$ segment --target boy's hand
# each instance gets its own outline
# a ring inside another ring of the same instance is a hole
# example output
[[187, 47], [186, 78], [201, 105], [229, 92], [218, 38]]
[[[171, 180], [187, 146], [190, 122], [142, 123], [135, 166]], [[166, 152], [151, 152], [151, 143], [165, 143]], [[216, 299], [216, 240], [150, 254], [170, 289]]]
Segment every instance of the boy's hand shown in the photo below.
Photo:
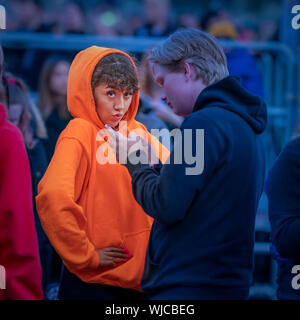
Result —
[[96, 251], [98, 252], [100, 262], [99, 265], [101, 267], [111, 266], [116, 267], [118, 262], [125, 262], [129, 259], [133, 257], [133, 255], [129, 254], [129, 252], [125, 249], [118, 248], [114, 247], [107, 247], [109, 248], [104, 248]]
[[115, 153], [117, 161], [121, 163], [126, 163], [127, 156], [131, 153], [133, 153], [139, 150], [146, 154], [148, 164], [152, 164], [160, 163], [157, 156], [151, 145], [147, 140], [142, 137], [138, 135], [133, 131], [129, 134], [127, 138], [118, 131], [116, 131], [109, 126], [107, 124], [106, 127], [112, 139], [110, 139], [110, 144]]

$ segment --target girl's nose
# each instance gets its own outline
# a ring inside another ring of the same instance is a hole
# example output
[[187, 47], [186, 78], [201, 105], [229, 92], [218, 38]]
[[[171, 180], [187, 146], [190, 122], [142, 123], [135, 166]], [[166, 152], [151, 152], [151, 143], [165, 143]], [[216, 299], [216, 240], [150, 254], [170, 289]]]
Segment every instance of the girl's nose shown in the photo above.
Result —
[[123, 110], [125, 106], [125, 102], [123, 97], [122, 97], [119, 99], [118, 100], [116, 104], [115, 107], [116, 110]]

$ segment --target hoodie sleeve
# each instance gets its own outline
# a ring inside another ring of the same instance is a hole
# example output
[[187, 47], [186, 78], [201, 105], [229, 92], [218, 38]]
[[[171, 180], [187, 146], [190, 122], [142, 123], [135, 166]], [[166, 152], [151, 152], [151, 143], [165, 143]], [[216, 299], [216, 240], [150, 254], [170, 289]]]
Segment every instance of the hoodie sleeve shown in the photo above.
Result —
[[266, 186], [266, 191], [269, 202], [269, 215], [271, 226], [272, 241], [274, 242], [276, 248], [282, 257], [291, 258], [300, 257], [300, 171], [300, 138], [296, 141], [292, 142], [285, 148], [276, 161], [272, 169], [270, 170]]
[[38, 195], [36, 198], [37, 208], [43, 227], [51, 242], [63, 260], [65, 264], [70, 270], [75, 272], [84, 269], [96, 269], [99, 265], [99, 258], [94, 246], [89, 240], [86, 233], [86, 226], [87, 218], [83, 209], [77, 202], [86, 182], [86, 175], [89, 167], [87, 155], [80, 141], [74, 138], [64, 137], [58, 141], [54, 155], [46, 172], [38, 187]]
[[[160, 171], [153, 169], [148, 165], [139, 164], [134, 166], [130, 162], [130, 156], [126, 165], [132, 177], [132, 186], [134, 195], [137, 201], [142, 207], [147, 214], [162, 224], [173, 224], [183, 220], [192, 204], [194, 199], [202, 189], [208, 181], [211, 174], [218, 164], [222, 159], [221, 153], [226, 151], [226, 145], [224, 135], [216, 126], [211, 119], [203, 119], [200, 121], [192, 117], [188, 120], [185, 120], [181, 129], [182, 137], [182, 141], [178, 140], [166, 164], [163, 165]], [[174, 150], [182, 150], [181, 154], [184, 159], [181, 164], [176, 164]], [[201, 135], [195, 128], [204, 129], [204, 144], [199, 140]], [[198, 155], [195, 159], [194, 163], [187, 161], [189, 151], [191, 155]], [[185, 134], [191, 134], [189, 138], [184, 139]], [[182, 149], [175, 149], [182, 145]], [[186, 128], [189, 133], [185, 132]]]
[[0, 265], [5, 268], [5, 274], [1, 271], [0, 277], [4, 276], [6, 290], [0, 290], [0, 300], [4, 299], [15, 300], [38, 300], [43, 299], [42, 286], [42, 275], [39, 254], [37, 236], [34, 223], [34, 217], [32, 204], [32, 200], [30, 168], [23, 140], [21, 134], [16, 127], [10, 125], [0, 137], [1, 142], [0, 159]]

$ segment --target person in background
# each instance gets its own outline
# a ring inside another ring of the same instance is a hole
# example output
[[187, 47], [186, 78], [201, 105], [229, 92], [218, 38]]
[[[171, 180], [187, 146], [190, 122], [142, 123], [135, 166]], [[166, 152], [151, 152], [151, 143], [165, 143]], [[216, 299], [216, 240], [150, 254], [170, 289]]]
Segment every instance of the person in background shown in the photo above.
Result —
[[170, 0], [143, 0], [145, 18], [146, 24], [134, 32], [136, 36], [163, 37], [167, 36], [175, 30], [175, 26], [171, 23], [169, 19], [169, 15], [171, 4]]
[[[149, 132], [154, 129], [162, 130], [165, 129], [164, 131], [161, 131], [161, 136], [159, 137], [159, 141], [164, 144], [165, 147], [170, 148], [171, 146], [170, 134], [167, 126], [165, 122], [158, 117], [155, 113], [154, 108], [152, 108], [152, 104], [151, 99], [149, 96], [140, 95], [139, 107], [137, 111], [136, 120], [140, 122], [145, 125], [145, 126]], [[141, 66], [140, 70], [141, 87], [145, 87], [145, 74], [146, 70], [144, 64], [147, 60], [145, 58], [146, 55], [144, 55]]]
[[[32, 48], [17, 49], [17, 50], [8, 48], [5, 50], [10, 72], [23, 78], [32, 91], [36, 91], [37, 89], [36, 85], [38, 81], [38, 74], [49, 52], [46, 50], [39, 50]], [[46, 33], [51, 33], [53, 27], [51, 23], [46, 23], [44, 20], [44, 2], [40, 0], [15, 0], [11, 2], [11, 7], [18, 26], [15, 32]]]
[[[30, 97], [29, 91], [24, 81], [5, 71], [3, 67], [4, 61], [3, 53], [0, 47], [0, 83], [2, 100], [7, 106], [7, 119], [19, 128], [22, 133], [31, 169], [32, 189], [33, 199], [37, 194], [37, 186], [47, 167], [48, 163], [43, 141], [47, 138], [47, 131], [41, 115], [37, 107]], [[38, 238], [39, 250], [42, 268], [42, 283], [45, 297], [47, 298], [47, 288], [53, 281], [52, 263], [53, 249], [50, 244], [48, 239], [41, 226], [39, 218], [37, 213], [35, 201], [33, 201], [35, 224]]]
[[77, 4], [73, 2], [68, 2], [65, 6], [62, 11], [62, 15], [61, 15], [63, 27], [64, 29], [64, 33], [69, 34], [85, 34], [85, 15], [81, 7]]
[[179, 28], [199, 28], [199, 19], [197, 15], [191, 12], [185, 12], [187, 13], [182, 13], [179, 17], [178, 22]]
[[300, 293], [297, 282], [297, 274], [299, 274], [299, 269], [293, 270], [294, 266], [300, 265], [300, 171], [300, 121], [292, 138], [279, 155], [269, 172], [267, 182], [265, 188], [269, 203], [269, 216], [271, 227], [271, 256], [278, 263], [277, 276], [277, 298], [281, 300], [300, 300]]
[[43, 18], [43, 4], [41, 0], [14, 0], [13, 3], [13, 10], [15, 14], [19, 26], [17, 32], [51, 32], [51, 26], [44, 23]]
[[23, 138], [19, 129], [14, 125], [6, 120], [7, 114], [4, 104], [0, 104], [0, 212], [0, 241], [1, 245], [0, 256], [0, 265], [5, 268], [5, 274], [1, 273], [1, 277], [4, 277], [5, 289], [0, 288], [0, 300], [43, 300], [42, 281], [42, 274], [39, 255], [37, 236], [35, 228], [32, 201], [32, 193], [29, 161], [27, 157]]
[[210, 9], [205, 12], [204, 13], [201, 18], [200, 23], [200, 27], [203, 31], [207, 32], [212, 25], [220, 21], [227, 20], [232, 20], [230, 15], [229, 12], [221, 8], [218, 8], [214, 9]]
[[[23, 135], [26, 149], [30, 164], [32, 183], [32, 188], [33, 200], [37, 193], [37, 185], [47, 169], [48, 162], [43, 142], [43, 139], [46, 138], [46, 130], [39, 111], [29, 96], [29, 92], [24, 82], [20, 79], [19, 79], [10, 75], [6, 78], [8, 86], [8, 120], [19, 128]], [[35, 222], [38, 238], [40, 256], [42, 268], [42, 281], [45, 298], [47, 298], [48, 287], [54, 282], [53, 270], [53, 250], [47, 237], [43, 230], [37, 213], [35, 201], [33, 201], [33, 205]]]
[[41, 112], [47, 128], [48, 135], [48, 139], [45, 144], [48, 162], [51, 160], [57, 140], [60, 134], [67, 125], [71, 117], [67, 107], [67, 96], [68, 74], [70, 66], [70, 62], [62, 57], [58, 56], [51, 56], [45, 63], [41, 73], [39, 85], [38, 100], [37, 104]]
[[[226, 55], [228, 68], [230, 75], [235, 75], [241, 78], [241, 83], [249, 92], [262, 98], [264, 98], [264, 92], [262, 75], [259, 69], [258, 64], [254, 56], [250, 53], [248, 49], [244, 48], [237, 48], [229, 49], [227, 47], [224, 51]], [[236, 29], [232, 23], [228, 20], [222, 20], [211, 24], [207, 31], [211, 34], [218, 39], [238, 40], [238, 33]]]

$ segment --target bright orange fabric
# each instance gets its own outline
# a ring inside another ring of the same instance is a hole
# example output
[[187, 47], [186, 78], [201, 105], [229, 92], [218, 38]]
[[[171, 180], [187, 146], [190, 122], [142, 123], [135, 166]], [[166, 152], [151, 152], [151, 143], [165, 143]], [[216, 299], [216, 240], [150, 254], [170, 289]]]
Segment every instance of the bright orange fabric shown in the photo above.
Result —
[[[105, 141], [96, 134], [105, 127], [97, 116], [91, 85], [92, 73], [99, 60], [108, 54], [118, 52], [127, 55], [121, 51], [93, 46], [80, 52], [75, 58], [70, 69], [68, 85], [68, 108], [74, 118], [59, 137], [53, 158], [45, 174], [38, 187], [37, 206], [42, 225], [52, 244], [62, 259], [67, 268], [85, 282], [104, 284], [140, 290], [140, 282], [143, 271], [145, 255], [152, 219], [146, 215], [134, 198], [131, 185], [131, 178], [125, 166], [118, 164], [99, 164], [96, 160], [98, 149]], [[126, 248], [134, 257], [128, 261], [116, 267], [99, 267], [99, 258], [96, 250], [112, 246]], [[134, 120], [138, 107], [139, 96], [135, 93], [128, 111], [122, 120], [128, 120], [128, 129], [127, 134], [134, 129], [141, 129], [146, 130], [142, 124]], [[153, 146], [156, 151], [161, 147], [163, 163], [170, 153], [154, 139]], [[147, 131], [148, 141], [152, 136]]]

